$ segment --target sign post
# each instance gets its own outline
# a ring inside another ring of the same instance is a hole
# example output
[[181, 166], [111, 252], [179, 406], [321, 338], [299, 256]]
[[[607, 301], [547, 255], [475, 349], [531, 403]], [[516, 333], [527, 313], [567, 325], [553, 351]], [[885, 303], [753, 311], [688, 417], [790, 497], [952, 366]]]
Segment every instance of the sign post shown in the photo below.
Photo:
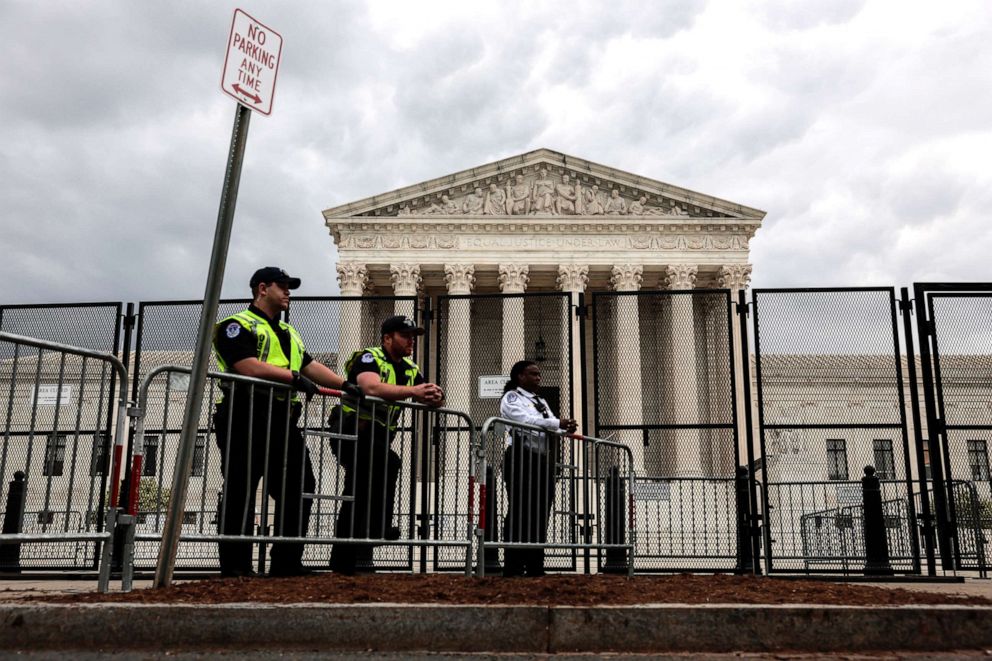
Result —
[[221, 87], [238, 101], [221, 197], [197, 338], [179, 446], [179, 452], [155, 575], [154, 587], [166, 587], [171, 584], [181, 529], [185, 502], [201, 411], [203, 394], [211, 349], [212, 329], [216, 316], [229, 246], [251, 111], [255, 109], [265, 115], [270, 115], [282, 45], [281, 36], [236, 8], [230, 34]]

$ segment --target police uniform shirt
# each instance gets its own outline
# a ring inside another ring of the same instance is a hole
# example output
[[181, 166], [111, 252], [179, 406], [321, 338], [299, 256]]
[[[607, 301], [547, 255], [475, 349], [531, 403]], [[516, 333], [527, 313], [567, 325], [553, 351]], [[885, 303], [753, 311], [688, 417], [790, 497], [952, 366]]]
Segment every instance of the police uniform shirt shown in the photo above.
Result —
[[500, 416], [513, 421], [532, 425], [555, 431], [560, 429], [560, 420], [552, 414], [547, 401], [535, 394], [518, 387], [505, 393], [500, 402]]
[[[245, 329], [238, 321], [230, 320], [218, 329], [215, 334], [214, 343], [217, 352], [228, 366], [234, 366], [238, 361], [248, 358], [258, 358], [258, 345], [256, 335]], [[274, 331], [278, 339], [283, 352], [287, 357], [291, 355], [291, 339], [289, 333], [280, 326], [277, 320], [272, 319], [264, 312], [252, 304], [247, 310], [266, 320]], [[301, 370], [307, 366], [313, 359], [305, 350], [302, 359]]]
[[[357, 383], [358, 374], [368, 372], [379, 374], [379, 370], [374, 356], [369, 352], [365, 352], [358, 357], [353, 363], [347, 375], [348, 380], [353, 383]], [[386, 357], [388, 362], [391, 364], [396, 375], [398, 385], [406, 385], [405, 380], [405, 374], [409, 366], [402, 357], [399, 361], [393, 361], [383, 347], [383, 352]], [[418, 385], [425, 382], [425, 379], [418, 369], [413, 385]]]

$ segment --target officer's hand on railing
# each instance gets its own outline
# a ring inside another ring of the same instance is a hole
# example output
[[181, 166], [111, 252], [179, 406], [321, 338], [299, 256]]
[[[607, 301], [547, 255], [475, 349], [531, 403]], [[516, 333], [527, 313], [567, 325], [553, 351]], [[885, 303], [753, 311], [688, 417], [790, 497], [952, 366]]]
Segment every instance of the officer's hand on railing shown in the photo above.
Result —
[[363, 400], [365, 395], [361, 387], [354, 383], [346, 380], [341, 387], [342, 392], [349, 398], [359, 401]]
[[560, 427], [570, 434], [576, 433], [577, 428], [577, 422], [575, 419], [567, 418], [560, 418]]
[[315, 395], [319, 393], [319, 386], [308, 378], [298, 372], [293, 372], [292, 387], [299, 392], [304, 393], [308, 401]]

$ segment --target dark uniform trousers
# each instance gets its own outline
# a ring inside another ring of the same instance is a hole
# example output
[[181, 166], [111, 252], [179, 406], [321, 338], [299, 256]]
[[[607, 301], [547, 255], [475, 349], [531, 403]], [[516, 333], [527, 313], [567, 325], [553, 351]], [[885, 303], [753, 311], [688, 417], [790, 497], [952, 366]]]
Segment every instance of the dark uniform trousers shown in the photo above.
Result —
[[[337, 519], [335, 537], [342, 539], [358, 538], [377, 539], [387, 538], [393, 522], [397, 481], [401, 465], [400, 456], [389, 447], [393, 434], [382, 425], [360, 420], [358, 424], [357, 441], [334, 441], [331, 448], [345, 474], [342, 496], [353, 498], [343, 502]], [[371, 567], [373, 544], [334, 544], [330, 559], [330, 569], [346, 574], [355, 573], [357, 567]], [[354, 417], [346, 415], [343, 429], [354, 428]]]
[[[546, 543], [548, 522], [554, 499], [556, 483], [554, 452], [550, 453], [529, 447], [518, 436], [505, 451], [503, 465], [503, 478], [506, 485], [508, 500], [507, 512], [504, 522], [504, 540], [508, 542], [529, 543]], [[503, 576], [540, 576], [544, 574], [544, 548], [525, 549], [517, 548], [505, 548]], [[553, 441], [546, 437], [546, 442]]]
[[[234, 411], [229, 411], [226, 400], [217, 405], [214, 416], [215, 438], [220, 451], [224, 483], [218, 521], [219, 533], [227, 535], [253, 535], [255, 514], [255, 497], [260, 479], [266, 474], [267, 496], [275, 500], [274, 534], [278, 536], [302, 537], [308, 529], [312, 500], [302, 496], [303, 492], [314, 493], [315, 478], [302, 434], [297, 425], [300, 414], [300, 405], [287, 406], [286, 400], [272, 400], [272, 415], [269, 419], [269, 397], [256, 396], [250, 421], [247, 397], [235, 402]], [[218, 546], [222, 572], [246, 572], [251, 569], [252, 542], [221, 541]], [[294, 571], [301, 566], [304, 544], [298, 543], [273, 543], [271, 571]], [[266, 443], [268, 443], [268, 466], [266, 466]]]

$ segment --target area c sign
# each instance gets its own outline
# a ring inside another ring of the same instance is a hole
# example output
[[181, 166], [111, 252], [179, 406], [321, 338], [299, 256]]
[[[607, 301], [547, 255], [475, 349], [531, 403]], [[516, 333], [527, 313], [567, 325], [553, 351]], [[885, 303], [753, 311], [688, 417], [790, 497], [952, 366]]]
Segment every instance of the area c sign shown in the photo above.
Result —
[[282, 37], [241, 10], [235, 9], [222, 78], [222, 90], [243, 105], [267, 116], [271, 113], [273, 99], [282, 45]]

